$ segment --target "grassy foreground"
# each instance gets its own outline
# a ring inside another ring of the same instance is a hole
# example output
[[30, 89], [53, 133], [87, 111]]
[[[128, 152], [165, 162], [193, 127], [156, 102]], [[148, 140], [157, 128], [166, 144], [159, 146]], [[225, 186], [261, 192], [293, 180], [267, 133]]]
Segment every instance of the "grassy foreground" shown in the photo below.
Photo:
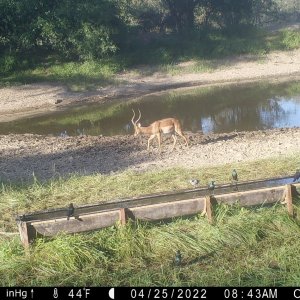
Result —
[[[0, 278], [1, 285], [81, 285], [116, 286], [120, 285], [137, 286], [141, 285], [174, 286], [179, 285], [202, 286], [285, 286], [289, 285], [300, 286], [300, 255], [298, 250], [300, 246], [300, 232], [299, 223], [289, 218], [284, 207], [263, 208], [252, 210], [220, 206], [215, 213], [215, 225], [209, 225], [205, 219], [197, 216], [188, 220], [180, 219], [170, 223], [157, 225], [149, 224], [129, 224], [124, 227], [115, 226], [91, 234], [67, 236], [62, 235], [52, 240], [38, 240], [32, 249], [30, 256], [25, 256], [18, 238], [1, 242], [0, 259]], [[181, 267], [175, 267], [172, 263], [177, 249], [182, 250], [183, 262]]]
[[[141, 222], [137, 224], [129, 223], [124, 227], [116, 226], [88, 234], [62, 235], [52, 239], [38, 239], [32, 247], [30, 255], [25, 254], [18, 235], [13, 237], [0, 234], [0, 285], [68, 285], [72, 286], [93, 285], [161, 285], [228, 286], [233, 285], [250, 286], [258, 285], [283, 286], [300, 284], [300, 230], [299, 204], [297, 199], [294, 204], [298, 217], [290, 220], [285, 208], [278, 205], [271, 208], [262, 208], [248, 209], [223, 205], [215, 208], [215, 221], [213, 225], [208, 224], [206, 219], [197, 215], [190, 218], [178, 218], [168, 223], [149, 224]], [[11, 186], [3, 184], [0, 194], [0, 208], [1, 212], [0, 231], [16, 231], [14, 216], [18, 213], [53, 207], [65, 207], [71, 202], [77, 204], [98, 202], [104, 200], [149, 193], [155, 191], [171, 190], [188, 187], [188, 179], [195, 177], [200, 179], [203, 185], [213, 178], [218, 183], [227, 182], [232, 168], [236, 167], [242, 180], [291, 174], [300, 163], [300, 158], [296, 156], [284, 158], [210, 168], [189, 170], [185, 169], [172, 169], [160, 172], [135, 173], [129, 172], [107, 175], [79, 176], [43, 183], [36, 182], [29, 186]], [[181, 250], [183, 257], [182, 267], [176, 267], [171, 264], [177, 249]]]

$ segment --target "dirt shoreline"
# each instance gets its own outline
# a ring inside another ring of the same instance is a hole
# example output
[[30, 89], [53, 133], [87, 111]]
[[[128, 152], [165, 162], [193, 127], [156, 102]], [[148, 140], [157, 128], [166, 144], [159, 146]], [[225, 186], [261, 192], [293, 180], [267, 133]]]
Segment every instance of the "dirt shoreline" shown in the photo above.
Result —
[[182, 140], [171, 153], [172, 138], [164, 138], [161, 156], [158, 152], [156, 142], [149, 153], [146, 149], [147, 139], [143, 137], [123, 136], [106, 137], [102, 136], [93, 136], [59, 137], [28, 134], [0, 135], [0, 182], [33, 181], [33, 175], [40, 180], [48, 180], [52, 178], [68, 176], [72, 174], [79, 174], [86, 175], [98, 173], [105, 174], [129, 170], [141, 172], [149, 170], [158, 170], [175, 167], [194, 168], [222, 165], [229, 163], [238, 164], [242, 162], [254, 161], [258, 159], [285, 157], [292, 155], [299, 154], [300, 144], [300, 128], [293, 128], [289, 129], [278, 129], [249, 132], [235, 132], [223, 134], [216, 134], [204, 135], [197, 133], [186, 132], [190, 145], [187, 149]]

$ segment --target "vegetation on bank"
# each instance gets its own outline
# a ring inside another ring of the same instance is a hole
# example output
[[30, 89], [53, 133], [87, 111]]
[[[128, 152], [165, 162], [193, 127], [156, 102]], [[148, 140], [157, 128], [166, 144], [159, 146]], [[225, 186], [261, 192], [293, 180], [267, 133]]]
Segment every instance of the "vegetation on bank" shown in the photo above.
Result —
[[[147, 224], [148, 223], [128, 224], [124, 227], [116, 226], [88, 234], [61, 235], [52, 239], [38, 239], [32, 247], [30, 256], [26, 256], [18, 236], [13, 237], [0, 235], [0, 279], [1, 285], [121, 285], [188, 285], [195, 286], [218, 285], [258, 286], [299, 285], [300, 281], [299, 264], [299, 212], [295, 220], [289, 218], [285, 208], [279, 205], [271, 208], [258, 208], [248, 209], [223, 205], [215, 208], [215, 225], [209, 225], [206, 219], [199, 216], [188, 218], [178, 218], [169, 223]], [[58, 207], [66, 207], [71, 201], [76, 205], [150, 193], [156, 191], [174, 190], [189, 187], [188, 179], [199, 178], [202, 185], [213, 179], [218, 183], [228, 182], [233, 167], [238, 169], [240, 180], [245, 180], [291, 174], [300, 163], [298, 156], [265, 160], [253, 162], [190, 170], [184, 169], [171, 169], [158, 172], [127, 172], [108, 175], [75, 176], [43, 183], [36, 181], [29, 185], [14, 185], [2, 184], [0, 199], [1, 216], [0, 225], [1, 231], [16, 232], [15, 215], [25, 212]], [[171, 264], [177, 249], [181, 250], [183, 257], [183, 266], [175, 267]], [[299, 207], [296, 200], [295, 208], [298, 213]]]
[[[259, 1], [249, 0], [245, 1], [229, 0], [223, 3], [216, 1], [184, 0], [142, 0], [118, 1], [114, 0], [96, 1], [52, 1], [46, 4], [36, 0], [16, 1], [5, 0], [0, 3], [0, 86], [46, 81], [64, 84], [74, 91], [79, 91], [98, 88], [111, 83], [116, 84], [115, 76], [118, 72], [129, 71], [150, 73], [156, 71], [166, 72], [170, 74], [180, 74], [184, 72], [201, 72], [215, 69], [215, 59], [239, 54], [253, 54], [259, 57], [273, 50], [288, 50], [300, 47], [300, 34], [298, 30], [287, 30], [272, 32], [260, 29], [268, 22], [287, 20], [294, 12], [287, 10], [286, 3], [282, 3], [278, 0]], [[196, 63], [183, 68], [178, 63], [191, 60]], [[147, 69], [137, 67], [145, 64]]]
[[[55, 54], [49, 54], [45, 57], [38, 54], [30, 56], [18, 55], [5, 55], [0, 58], [1, 71], [0, 86], [41, 82], [49, 82], [63, 84], [73, 91], [91, 90], [111, 84], [120, 84], [121, 80], [116, 80], [115, 75], [121, 72], [133, 72], [148, 75], [158, 71], [166, 74], [175, 75], [186, 73], [199, 73], [213, 70], [218, 67], [218, 59], [229, 56], [245, 54], [255, 55], [257, 59], [263, 61], [265, 54], [277, 50], [292, 50], [300, 47], [300, 30], [285, 30], [272, 33], [253, 28], [250, 32], [240, 35], [237, 33], [233, 36], [220, 31], [216, 31], [208, 33], [195, 33], [189, 36], [170, 35], [166, 40], [160, 39], [146, 46], [138, 47], [127, 53], [117, 54], [109, 58], [92, 59], [84, 61], [65, 60]], [[179, 63], [191, 60], [194, 63], [184, 66]]]

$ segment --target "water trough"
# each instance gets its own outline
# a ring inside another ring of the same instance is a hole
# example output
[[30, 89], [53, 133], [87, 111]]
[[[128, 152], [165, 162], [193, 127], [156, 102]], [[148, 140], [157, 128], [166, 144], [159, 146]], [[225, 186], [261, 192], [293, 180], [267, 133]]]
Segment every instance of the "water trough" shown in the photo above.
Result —
[[118, 222], [124, 224], [128, 218], [150, 221], [169, 219], [174, 217], [190, 215], [201, 213], [206, 214], [209, 220], [212, 221], [212, 213], [211, 202], [228, 204], [237, 203], [242, 206], [246, 206], [270, 204], [278, 202], [287, 203], [289, 214], [293, 216], [292, 205], [292, 196], [296, 193], [298, 193], [296, 189], [300, 187], [300, 182], [292, 185], [293, 176], [285, 176], [287, 177], [271, 178], [268, 179], [218, 185], [216, 187], [213, 194], [204, 186], [198, 188], [169, 192], [153, 194], [138, 197], [128, 198], [94, 204], [75, 207], [74, 214], [68, 220], [67, 215], [68, 211], [67, 207], [36, 212], [21, 215], [17, 217], [17, 221], [22, 242], [26, 248], [37, 236], [53, 236], [61, 232], [72, 233], [89, 231], [111, 226]]

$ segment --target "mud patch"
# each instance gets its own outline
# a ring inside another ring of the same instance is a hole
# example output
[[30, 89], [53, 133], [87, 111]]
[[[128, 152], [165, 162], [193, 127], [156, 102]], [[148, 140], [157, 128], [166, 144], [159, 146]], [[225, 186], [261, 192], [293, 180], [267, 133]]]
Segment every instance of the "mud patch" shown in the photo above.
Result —
[[163, 138], [162, 153], [158, 152], [156, 141], [152, 144], [151, 151], [146, 151], [147, 137], [119, 136], [109, 137], [99, 136], [59, 137], [27, 134], [21, 135], [0, 135], [0, 180], [5, 182], [32, 181], [34, 176], [41, 180], [46, 180], [58, 177], [64, 177], [74, 174], [81, 174], [85, 175], [97, 173], [105, 174], [129, 170], [142, 171], [175, 167], [196, 168], [206, 166], [214, 166], [229, 163], [236, 163], [274, 157], [286, 157], [300, 152], [300, 128], [292, 128], [250, 132], [235, 132], [223, 134], [215, 134], [205, 135], [186, 132], [190, 144], [189, 148], [185, 147], [179, 137], [175, 150], [171, 153], [172, 143], [172, 138]]

